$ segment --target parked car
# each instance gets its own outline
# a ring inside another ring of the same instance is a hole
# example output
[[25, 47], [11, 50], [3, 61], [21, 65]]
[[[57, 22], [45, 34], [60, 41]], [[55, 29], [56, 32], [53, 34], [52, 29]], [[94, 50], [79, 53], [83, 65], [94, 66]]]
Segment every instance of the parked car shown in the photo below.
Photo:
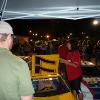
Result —
[[[93, 100], [100, 100], [100, 69], [93, 64], [92, 64], [92, 62], [90, 62], [90, 65], [89, 64], [87, 65], [87, 64], [81, 66], [83, 72], [83, 83], [84, 83], [90, 91], [92, 93], [93, 96]], [[89, 62], [88, 62], [89, 63]]]
[[[25, 60], [29, 65], [32, 72], [31, 76], [32, 78], [32, 83], [35, 90], [35, 93], [33, 98], [35, 99], [33, 100], [76, 100], [75, 96], [73, 95], [69, 86], [63, 79], [59, 73], [58, 75], [58, 66], [59, 62], [58, 55], [33, 55], [31, 59], [30, 58], [29, 56], [26, 57], [22, 56], [21, 58]], [[55, 58], [56, 56], [56, 60]]]
[[49, 76], [50, 75], [46, 76], [37, 76], [33, 78], [32, 83], [35, 90], [34, 99], [35, 100], [76, 100], [72, 93], [71, 94], [71, 90], [68, 84], [67, 85], [63, 79], [62, 79], [60, 75], [53, 75]]

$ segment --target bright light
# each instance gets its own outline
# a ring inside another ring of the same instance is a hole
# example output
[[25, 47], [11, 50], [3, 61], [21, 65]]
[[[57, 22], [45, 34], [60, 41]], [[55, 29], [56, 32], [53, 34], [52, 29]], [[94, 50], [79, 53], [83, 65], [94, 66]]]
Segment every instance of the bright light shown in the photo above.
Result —
[[86, 36], [87, 39], [90, 37]]
[[46, 37], [48, 40], [50, 36], [48, 35], [46, 35]]
[[69, 34], [72, 35], [72, 33]]
[[52, 80], [52, 78], [49, 78], [49, 80]]
[[93, 23], [93, 25], [98, 25], [99, 23], [99, 21], [98, 20], [94, 20]]
[[55, 39], [53, 39], [53, 41], [58, 41]]
[[39, 35], [37, 34], [36, 32], [35, 36]]
[[88, 62], [89, 65], [95, 65], [91, 62]]
[[68, 35], [68, 40], [70, 38]]
[[29, 34], [30, 33], [33, 31], [29, 30]]
[[30, 41], [32, 42], [34, 40], [31, 39]]

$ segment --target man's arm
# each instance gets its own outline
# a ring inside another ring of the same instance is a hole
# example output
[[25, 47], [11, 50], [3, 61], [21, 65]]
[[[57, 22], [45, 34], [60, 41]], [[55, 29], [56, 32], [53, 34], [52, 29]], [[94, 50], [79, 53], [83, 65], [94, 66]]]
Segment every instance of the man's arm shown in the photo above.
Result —
[[21, 96], [21, 100], [33, 100], [32, 97], [33, 96]]
[[19, 84], [19, 88], [20, 100], [32, 100], [32, 97], [34, 93], [34, 87], [32, 85], [31, 76], [30, 78], [30, 73], [27, 63], [23, 62], [24, 63], [20, 63], [20, 67], [21, 66], [19, 70], [18, 69], [19, 74], [18, 72], [18, 77], [19, 81], [18, 79]]

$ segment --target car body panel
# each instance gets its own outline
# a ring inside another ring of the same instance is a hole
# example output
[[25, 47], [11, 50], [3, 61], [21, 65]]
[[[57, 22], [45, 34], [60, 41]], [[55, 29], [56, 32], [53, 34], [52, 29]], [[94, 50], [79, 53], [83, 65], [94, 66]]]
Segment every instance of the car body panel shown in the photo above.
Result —
[[58, 74], [59, 59], [59, 55], [58, 54], [54, 54], [52, 55], [32, 55], [32, 77], [39, 75], [39, 76], [42, 75], [40, 76], [47, 75], [51, 75]]
[[59, 95], [47, 97], [35, 97], [34, 100], [76, 100], [74, 96], [73, 96], [71, 92], [67, 92], [69, 93], [66, 93]]

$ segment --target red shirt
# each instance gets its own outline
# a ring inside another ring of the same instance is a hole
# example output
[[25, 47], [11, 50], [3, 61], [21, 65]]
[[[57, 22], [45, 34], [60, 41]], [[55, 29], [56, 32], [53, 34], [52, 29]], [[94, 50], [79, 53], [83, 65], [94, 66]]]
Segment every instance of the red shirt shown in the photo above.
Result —
[[58, 51], [60, 58], [66, 59], [66, 58], [68, 54], [68, 48], [64, 45], [60, 45], [58, 49]]
[[66, 67], [67, 74], [68, 80], [73, 80], [81, 76], [82, 72], [80, 66], [80, 55], [78, 51], [71, 51], [73, 52], [69, 52], [67, 56], [67, 60], [68, 60], [77, 65], [77, 67], [75, 67], [68, 65]]

